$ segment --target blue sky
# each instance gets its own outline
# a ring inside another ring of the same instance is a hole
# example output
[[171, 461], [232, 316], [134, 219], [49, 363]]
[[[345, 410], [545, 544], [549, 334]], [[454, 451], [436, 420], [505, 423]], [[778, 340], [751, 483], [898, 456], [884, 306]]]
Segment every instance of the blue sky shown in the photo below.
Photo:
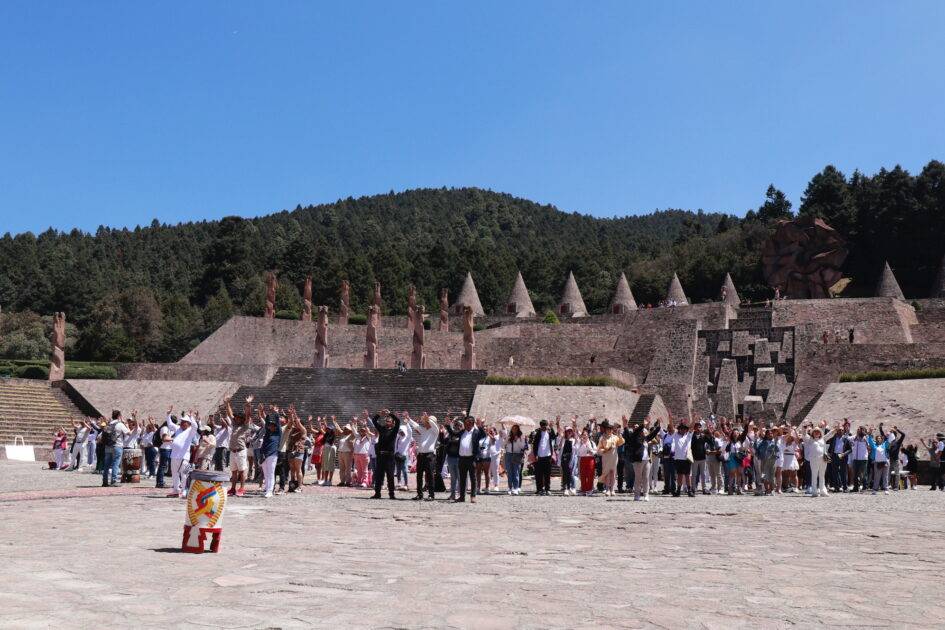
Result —
[[417, 187], [480, 186], [603, 217], [675, 207], [743, 213], [761, 203], [768, 183], [781, 187], [796, 204], [809, 178], [828, 163], [871, 173], [898, 163], [915, 173], [930, 159], [945, 159], [945, 2], [451, 2], [223, 3], [47, 2], [7, 0], [0, 7], [0, 232], [145, 224], [216, 218], [229, 214], [254, 216], [301, 205]]

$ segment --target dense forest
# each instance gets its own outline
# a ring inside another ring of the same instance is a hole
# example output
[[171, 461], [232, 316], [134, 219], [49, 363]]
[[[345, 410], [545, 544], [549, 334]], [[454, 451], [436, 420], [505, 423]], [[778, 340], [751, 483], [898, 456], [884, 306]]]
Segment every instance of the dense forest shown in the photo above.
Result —
[[[7, 234], [0, 240], [0, 358], [41, 358], [47, 355], [51, 312], [67, 312], [70, 358], [109, 361], [176, 361], [234, 313], [261, 315], [264, 307], [263, 272], [276, 269], [280, 279], [276, 308], [280, 317], [297, 318], [301, 310], [300, 292], [306, 275], [313, 275], [315, 303], [337, 307], [340, 278], [351, 280], [353, 310], [363, 311], [376, 281], [381, 281], [386, 314], [404, 313], [408, 284], [417, 285], [419, 302], [435, 306], [438, 289], [445, 286], [455, 298], [467, 270], [472, 272], [486, 311], [499, 311], [510, 290], [516, 270], [521, 270], [537, 310], [553, 307], [569, 270], [573, 270], [590, 311], [605, 311], [620, 272], [626, 272], [639, 303], [658, 302], [675, 270], [692, 301], [716, 300], [724, 274], [730, 271], [743, 297], [761, 298], [770, 294], [761, 274], [759, 251], [775, 220], [793, 215], [792, 204], [772, 185], [758, 206], [740, 219], [733, 215], [676, 210], [612, 219], [595, 218], [481, 189], [422, 189], [302, 207], [254, 219], [227, 217], [222, 220], [124, 229], [99, 228], [94, 235], [79, 231]], [[830, 165], [810, 180], [796, 212], [821, 215], [847, 238], [850, 251], [844, 273], [853, 280], [846, 293], [868, 295], [885, 259], [889, 260], [907, 296], [925, 297], [945, 250], [945, 165], [933, 160], [915, 177], [898, 166], [869, 176], [856, 172], [848, 177]]]

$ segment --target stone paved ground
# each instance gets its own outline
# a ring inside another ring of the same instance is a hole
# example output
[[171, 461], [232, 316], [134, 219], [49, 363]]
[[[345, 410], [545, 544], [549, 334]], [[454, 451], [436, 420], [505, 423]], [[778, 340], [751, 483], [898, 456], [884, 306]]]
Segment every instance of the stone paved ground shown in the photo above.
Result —
[[221, 554], [179, 554], [184, 504], [147, 488], [102, 492], [91, 475], [41, 471], [40, 465], [0, 461], [0, 627], [297, 627], [524, 628], [551, 627], [768, 628], [828, 625], [835, 627], [942, 627], [943, 526], [945, 494], [924, 489], [886, 496], [842, 495], [816, 500], [799, 496], [662, 498], [644, 504], [625, 499], [486, 496], [477, 505], [367, 500], [363, 491], [307, 488], [304, 494], [265, 499], [251, 496], [228, 503]]

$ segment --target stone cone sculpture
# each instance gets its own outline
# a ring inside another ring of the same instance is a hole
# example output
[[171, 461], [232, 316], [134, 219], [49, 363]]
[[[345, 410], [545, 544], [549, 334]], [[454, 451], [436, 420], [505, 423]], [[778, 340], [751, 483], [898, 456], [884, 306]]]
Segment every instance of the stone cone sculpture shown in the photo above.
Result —
[[666, 299], [669, 301], [675, 301], [677, 305], [686, 305], [689, 303], [686, 295], [683, 289], [677, 274], [675, 272], [668, 287]]
[[741, 301], [733, 281], [729, 273], [727, 273], [722, 287], [724, 295], [723, 303], [732, 306], [738, 306]]
[[472, 310], [472, 315], [480, 317], [485, 315], [484, 311], [475, 286], [471, 273], [468, 272], [460, 293], [453, 305], [455, 313], [462, 314], [464, 306], [469, 306]]
[[876, 297], [880, 297], [893, 298], [901, 300], [905, 299], [899, 284], [894, 275], [887, 261], [885, 262], [883, 271], [877, 284], [875, 293]]
[[637, 309], [638, 308], [628, 282], [625, 274], [621, 273], [620, 277], [617, 284], [614, 297], [611, 305], [613, 313], [617, 314]]
[[507, 315], [513, 315], [516, 317], [534, 317], [536, 313], [520, 271], [517, 274], [512, 291], [507, 301], [506, 305]]
[[558, 306], [558, 313], [562, 315], [576, 317], [584, 317], [588, 315], [581, 293], [574, 277], [573, 272], [569, 272], [561, 300]]

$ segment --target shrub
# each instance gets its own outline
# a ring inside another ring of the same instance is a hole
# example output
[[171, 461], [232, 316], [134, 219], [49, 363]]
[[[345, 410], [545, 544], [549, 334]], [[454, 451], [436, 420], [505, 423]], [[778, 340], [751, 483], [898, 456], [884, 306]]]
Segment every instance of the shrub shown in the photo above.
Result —
[[66, 374], [66, 378], [83, 379], [117, 379], [118, 375], [117, 371], [114, 367], [108, 366], [96, 366], [92, 365], [77, 367], [70, 367], [67, 363]]
[[348, 320], [348, 325], [366, 325], [367, 321], [367, 316], [363, 314], [350, 314]]
[[484, 324], [474, 324], [473, 330], [477, 332], [480, 331], [484, 330], [486, 328]]
[[430, 319], [425, 319], [423, 323], [423, 326], [425, 330], [431, 330], [432, 326], [432, 323]]
[[301, 316], [299, 312], [291, 310], [280, 310], [275, 313], [275, 319], [292, 320], [299, 320]]
[[555, 325], [560, 324], [560, 321], [557, 315], [551, 310], [547, 310], [545, 314], [543, 319], [543, 323]]
[[945, 378], [945, 368], [921, 368], [896, 371], [878, 371], [856, 372], [840, 373], [839, 382], [862, 382], [875, 381], [898, 380]]
[[23, 365], [16, 368], [15, 375], [17, 377], [25, 379], [48, 379], [49, 375], [49, 368], [37, 365]]

